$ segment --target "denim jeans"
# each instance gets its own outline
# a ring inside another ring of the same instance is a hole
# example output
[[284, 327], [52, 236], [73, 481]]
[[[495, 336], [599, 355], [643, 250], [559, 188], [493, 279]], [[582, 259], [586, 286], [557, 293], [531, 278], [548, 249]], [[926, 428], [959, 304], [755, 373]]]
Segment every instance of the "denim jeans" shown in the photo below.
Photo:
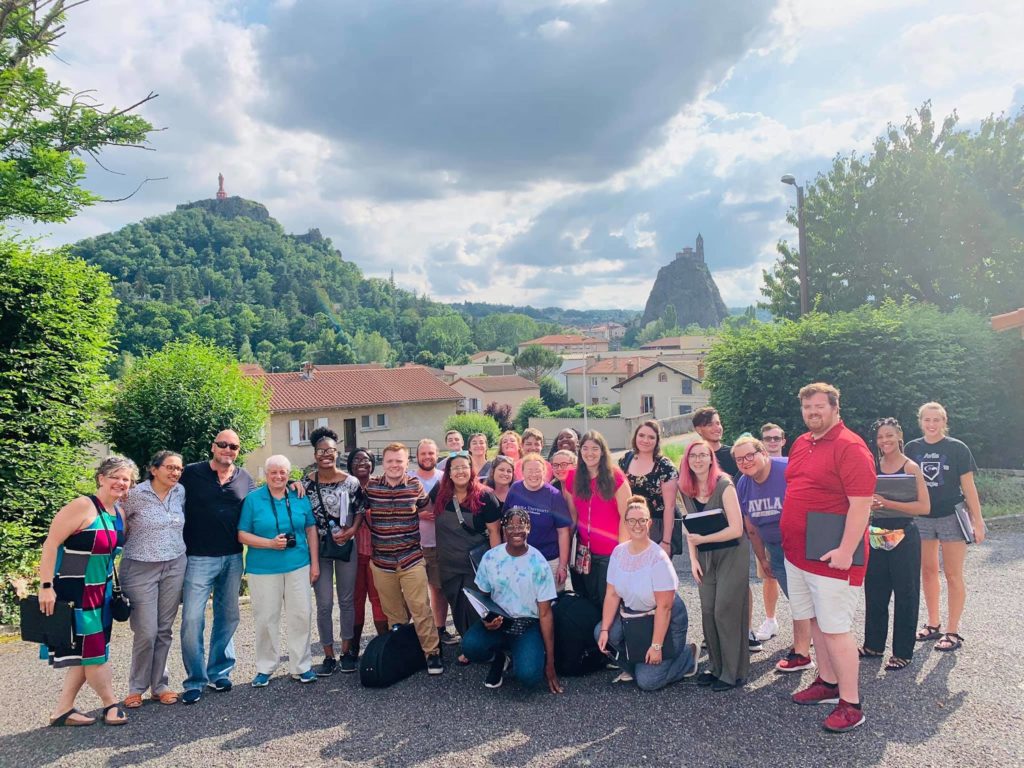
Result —
[[[693, 654], [686, 642], [688, 627], [688, 614], [682, 598], [677, 594], [674, 598], [668, 631], [677, 655], [656, 665], [643, 662], [633, 663], [625, 661], [625, 636], [618, 610], [609, 631], [608, 644], [614, 649], [623, 651], [615, 663], [632, 674], [639, 688], [649, 691], [658, 690], [668, 685], [682, 680], [687, 672], [693, 668], [694, 660]], [[595, 639], [599, 641], [601, 626], [599, 622], [594, 631]]]
[[544, 643], [539, 624], [535, 625], [521, 635], [509, 635], [499, 629], [495, 631], [487, 630], [481, 621], [471, 625], [462, 639], [462, 652], [471, 662], [487, 662], [492, 658], [495, 651], [505, 651], [511, 655], [512, 661], [510, 675], [526, 687], [537, 688], [545, 684], [545, 668], [546, 656]]
[[[180, 631], [183, 662], [187, 677], [183, 684], [184, 690], [201, 689], [209, 682], [228, 677], [235, 665], [233, 637], [239, 622], [239, 593], [243, 568], [242, 553], [218, 557], [188, 556], [183, 589], [182, 623]], [[208, 662], [205, 655], [204, 640], [206, 602], [213, 594], [213, 621]]]
[[785, 561], [783, 549], [781, 543], [777, 544], [765, 544], [765, 548], [767, 553], [773, 577], [777, 580], [784, 595], [788, 598], [788, 584], [785, 566]]

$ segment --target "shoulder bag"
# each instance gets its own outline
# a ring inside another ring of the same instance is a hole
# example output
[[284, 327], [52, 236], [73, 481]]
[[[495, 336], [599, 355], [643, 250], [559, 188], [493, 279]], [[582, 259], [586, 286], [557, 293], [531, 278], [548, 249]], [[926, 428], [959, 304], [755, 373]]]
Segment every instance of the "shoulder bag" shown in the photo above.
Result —
[[[624, 606], [620, 606], [620, 619], [623, 630], [626, 661], [633, 663], [643, 663], [652, 644], [656, 610], [645, 612], [631, 612]], [[671, 625], [663, 640], [662, 655], [664, 659], [674, 658], [677, 654], [671, 635]]]
[[[346, 562], [350, 561], [354, 543], [353, 537], [341, 545], [334, 541], [329, 520], [327, 533], [319, 536], [319, 545], [318, 550], [320, 558], [325, 559], [340, 560]], [[314, 476], [314, 489], [325, 520], [328, 520], [327, 511], [322, 496], [317, 472]]]
[[[110, 554], [110, 565], [113, 581], [112, 596], [110, 605], [112, 618], [119, 622], [126, 622], [130, 618], [132, 607], [130, 599], [122, 590], [115, 561], [116, 543], [116, 534], [115, 541]], [[105, 531], [117, 534], [114, 530], [108, 527], [103, 511], [97, 501], [93, 498], [101, 524]]]
[[[470, 563], [473, 569], [474, 575], [478, 571], [480, 563], [483, 557], [490, 548], [489, 536], [484, 535], [484, 541], [470, 549], [469, 554]], [[462, 512], [461, 507], [457, 499], [453, 493], [452, 500], [453, 506], [461, 527], [468, 532], [477, 536], [481, 535], [478, 531], [467, 523]]]
[[573, 571], [580, 575], [587, 575], [591, 572], [592, 558], [589, 544], [591, 532], [592, 506], [593, 495], [588, 501], [588, 520], [587, 524], [588, 544], [586, 545], [582, 544], [577, 533], [577, 543], [573, 566]]

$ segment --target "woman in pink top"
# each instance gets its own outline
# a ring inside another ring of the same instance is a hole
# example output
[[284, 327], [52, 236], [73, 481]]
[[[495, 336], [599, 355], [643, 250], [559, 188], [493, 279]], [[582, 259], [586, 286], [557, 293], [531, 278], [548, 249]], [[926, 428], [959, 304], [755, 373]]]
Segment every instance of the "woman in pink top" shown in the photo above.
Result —
[[623, 472], [612, 463], [606, 441], [599, 432], [591, 431], [583, 435], [580, 445], [578, 467], [567, 475], [563, 488], [572, 516], [577, 522], [577, 554], [572, 564], [573, 574], [572, 583], [577, 593], [588, 599], [600, 610], [605, 599], [607, 570], [611, 553], [618, 544], [629, 539], [624, 520], [626, 505], [632, 491]]

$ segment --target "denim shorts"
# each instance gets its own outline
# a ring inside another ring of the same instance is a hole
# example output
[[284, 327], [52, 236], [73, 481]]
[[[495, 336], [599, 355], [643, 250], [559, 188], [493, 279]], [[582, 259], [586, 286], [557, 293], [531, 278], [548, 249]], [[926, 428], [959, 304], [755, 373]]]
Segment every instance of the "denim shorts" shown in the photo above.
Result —
[[941, 517], [915, 517], [914, 520], [919, 528], [921, 541], [936, 540], [943, 542], [965, 542], [964, 536], [955, 514]]

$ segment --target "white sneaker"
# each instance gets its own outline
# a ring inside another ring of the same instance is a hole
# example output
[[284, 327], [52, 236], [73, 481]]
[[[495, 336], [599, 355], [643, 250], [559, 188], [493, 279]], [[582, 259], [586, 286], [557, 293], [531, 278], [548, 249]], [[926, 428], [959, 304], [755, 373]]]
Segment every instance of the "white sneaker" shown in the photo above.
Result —
[[766, 618], [755, 634], [756, 639], [762, 641], [767, 641], [774, 637], [778, 634], [779, 626], [777, 620], [773, 618]]

